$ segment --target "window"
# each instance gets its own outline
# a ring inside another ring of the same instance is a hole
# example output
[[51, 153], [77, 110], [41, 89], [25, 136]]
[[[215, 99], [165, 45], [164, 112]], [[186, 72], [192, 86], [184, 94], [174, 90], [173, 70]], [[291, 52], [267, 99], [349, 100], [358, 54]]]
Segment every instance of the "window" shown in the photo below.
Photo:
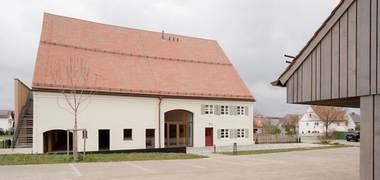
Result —
[[310, 123], [306, 123], [306, 126], [310, 125], [308, 124]]
[[132, 140], [132, 129], [124, 129], [124, 140]]
[[221, 115], [228, 115], [229, 113], [229, 111], [228, 106], [222, 105], [221, 108]]
[[302, 134], [304, 134], [304, 131], [302, 131]]
[[221, 138], [225, 138], [225, 139], [229, 138], [229, 130], [227, 129], [221, 129]]
[[237, 115], [244, 115], [244, 106], [237, 106]]
[[244, 137], [245, 134], [244, 129], [237, 129], [237, 138], [244, 138], [245, 136]]
[[82, 131], [82, 139], [86, 138], [87, 140], [88, 138], [88, 132], [86, 131]]
[[307, 132], [310, 133], [310, 131]]
[[310, 119], [312, 116], [310, 113], [309, 115]]
[[212, 106], [214, 105], [205, 105], [205, 114], [213, 114], [214, 107]]
[[314, 124], [315, 126], [319, 126], [319, 122], [315, 122]]

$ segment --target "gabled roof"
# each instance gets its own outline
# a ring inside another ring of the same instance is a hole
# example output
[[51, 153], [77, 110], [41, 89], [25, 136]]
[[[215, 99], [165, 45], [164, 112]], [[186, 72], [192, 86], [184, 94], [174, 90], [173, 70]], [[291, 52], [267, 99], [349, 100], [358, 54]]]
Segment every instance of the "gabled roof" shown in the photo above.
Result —
[[345, 119], [344, 117], [347, 112], [348, 111], [337, 111], [334, 107], [330, 106], [321, 106], [311, 105], [311, 106], [314, 111], [321, 119], [325, 119], [329, 118], [331, 120], [335, 120], [340, 121], [338, 120], [345, 121]]
[[356, 114], [353, 112], [349, 114], [351, 117], [354, 123], [360, 123], [360, 115]]
[[254, 120], [253, 118], [253, 124], [254, 122], [253, 126], [256, 127], [260, 128], [263, 127], [262, 124], [258, 121], [259, 120], [255, 118]]
[[162, 33], [108, 25], [45, 13], [39, 47], [32, 84], [33, 90], [55, 90], [54, 80], [50, 72], [54, 64], [58, 61], [66, 61], [68, 56], [78, 56], [91, 66], [91, 71], [99, 77], [96, 86], [97, 92], [122, 94], [184, 97], [228, 99], [254, 101], [254, 98], [229, 60], [217, 42], [218, 41], [190, 37], [165, 33], [165, 41], [161, 40]]
[[7, 118], [11, 117], [12, 111], [10, 110], [0, 110], [0, 118]]
[[[312, 50], [314, 47], [310, 47], [313, 45], [314, 46], [318, 43], [312, 43], [314, 41], [318, 41], [322, 40], [320, 38], [324, 37], [325, 35], [328, 31], [321, 33], [323, 29], [331, 28], [332, 27], [327, 27], [327, 24], [332, 20], [334, 16], [338, 18], [342, 15], [337, 13], [340, 8], [348, 8], [350, 4], [348, 4], [349, 3], [351, 3], [356, 0], [341, 0], [340, 2], [334, 9], [320, 27], [314, 34], [311, 38], [292, 61], [282, 74], [279, 76], [278, 80], [277, 80], [270, 83], [274, 86], [285, 86], [285, 82], [280, 81], [280, 80], [286, 73], [292, 69], [293, 70], [289, 73], [293, 73], [298, 67], [301, 63], [298, 63], [298, 61], [302, 61], [306, 58], [299, 58], [302, 56], [307, 56], [307, 54], [311, 52], [305, 50], [308, 50], [306, 49]], [[295, 66], [295, 64], [295, 63], [299, 64], [294, 68], [291, 67]], [[346, 4], [348, 5], [342, 5], [346, 2], [349, 2]], [[340, 12], [344, 13], [344, 10]], [[333, 25], [335, 23], [329, 23]]]

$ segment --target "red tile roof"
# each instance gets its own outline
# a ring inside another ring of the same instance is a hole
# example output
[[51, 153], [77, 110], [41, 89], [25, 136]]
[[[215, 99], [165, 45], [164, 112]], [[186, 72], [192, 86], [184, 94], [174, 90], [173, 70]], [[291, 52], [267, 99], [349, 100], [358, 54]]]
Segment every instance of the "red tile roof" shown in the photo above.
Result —
[[263, 127], [262, 124], [257, 120], [259, 119], [253, 119], [253, 124], [254, 122], [253, 126], [256, 127], [260, 127], [258, 128]]
[[321, 119], [325, 119], [329, 118], [331, 120], [335, 120], [340, 121], [338, 120], [345, 121], [344, 117], [346, 113], [346, 111], [337, 111], [334, 107], [330, 106], [321, 106], [311, 105], [312, 108], [315, 112]]
[[55, 89], [51, 69], [57, 61], [66, 61], [68, 56], [78, 56], [91, 66], [91, 71], [99, 77], [96, 86], [99, 92], [114, 93], [191, 97], [222, 98], [255, 101], [253, 97], [243, 81], [217, 42], [218, 41], [183, 36], [165, 33], [165, 41], [161, 41], [162, 33], [115, 26], [97, 23], [45, 13], [41, 36], [32, 85], [32, 89]]
[[278, 79], [280, 79], [290, 68], [297, 60], [302, 54], [303, 52], [310, 44], [315, 38], [321, 30], [326, 24], [339, 8], [344, 2], [346, 0], [341, 0], [340, 2], [330, 14], [331, 15], [327, 17], [327, 18], [322, 24], [318, 30], [314, 33], [314, 35], [307, 43], [304, 47], [299, 53], [293, 60], [286, 69], [280, 76]]

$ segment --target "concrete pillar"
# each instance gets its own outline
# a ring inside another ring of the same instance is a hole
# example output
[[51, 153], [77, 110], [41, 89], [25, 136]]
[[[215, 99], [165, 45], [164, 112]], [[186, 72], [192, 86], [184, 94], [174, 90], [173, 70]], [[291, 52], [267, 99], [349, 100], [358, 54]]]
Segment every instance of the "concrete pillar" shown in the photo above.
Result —
[[361, 97], [360, 102], [360, 109], [361, 113], [360, 114], [361, 118], [360, 122], [361, 130], [360, 129], [361, 136], [360, 141], [361, 139], [360, 150], [360, 180], [380, 180], [380, 95], [375, 95], [373, 96], [367, 96]]

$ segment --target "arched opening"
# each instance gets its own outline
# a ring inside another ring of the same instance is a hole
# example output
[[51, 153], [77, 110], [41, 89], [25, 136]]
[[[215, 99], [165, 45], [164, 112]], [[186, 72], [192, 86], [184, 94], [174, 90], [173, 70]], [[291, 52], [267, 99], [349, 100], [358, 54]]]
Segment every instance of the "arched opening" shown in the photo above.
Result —
[[164, 137], [165, 147], [189, 147], [193, 146], [193, 114], [190, 112], [183, 110], [171, 110], [173, 111], [169, 111], [164, 114], [165, 122], [165, 133]]
[[[44, 153], [49, 152], [63, 151], [67, 151], [67, 131], [65, 130], [51, 130], [43, 133], [43, 141]], [[73, 144], [73, 134], [71, 131], [69, 134], [69, 142], [70, 150], [72, 150]]]

